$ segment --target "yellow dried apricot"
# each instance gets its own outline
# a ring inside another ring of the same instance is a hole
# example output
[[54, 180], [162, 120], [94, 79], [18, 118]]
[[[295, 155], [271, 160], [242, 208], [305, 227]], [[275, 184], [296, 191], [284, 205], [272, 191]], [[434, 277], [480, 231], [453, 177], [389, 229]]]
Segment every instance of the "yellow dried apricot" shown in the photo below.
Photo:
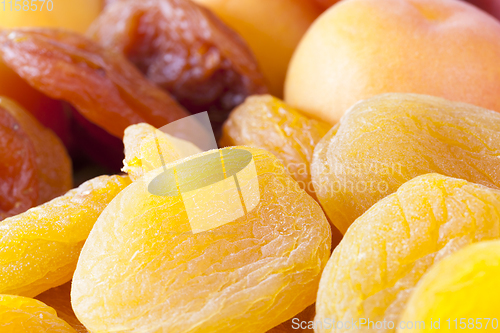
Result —
[[129, 177], [119, 176], [101, 176], [88, 181], [64, 195], [37, 207], [31, 209], [23, 213], [6, 219], [0, 222], [0, 229], [2, 233], [0, 240], [0, 294], [10, 294], [33, 297], [49, 289], [65, 283], [71, 280], [81, 249], [97, 218], [109, 202], [124, 188], [130, 183]]
[[0, 295], [0, 326], [3, 333], [34, 333], [38, 332], [65, 333], [75, 333], [74, 329], [60, 318], [58, 318], [55, 310], [36, 300], [19, 296], [5, 295]]
[[353, 221], [381, 199], [394, 192], [405, 182], [420, 175], [434, 172], [449, 176], [463, 179], [494, 188], [500, 188], [500, 114], [468, 104], [452, 102], [436, 97], [412, 94], [384, 94], [359, 102], [350, 109], [341, 120], [339, 127], [325, 136], [315, 149], [311, 171], [316, 194], [330, 220], [343, 234]]
[[322, 275], [316, 304], [315, 332], [344, 332], [346, 328], [343, 324], [351, 325], [352, 330], [358, 332], [370, 331], [375, 327], [377, 332], [393, 332], [397, 326], [412, 291], [420, 280], [433, 264], [468, 244], [500, 237], [500, 191], [466, 181], [437, 174], [425, 174], [405, 183], [397, 191], [377, 203], [354, 222], [334, 251]]
[[300, 114], [298, 110], [292, 108], [277, 98], [267, 95], [248, 97], [245, 102], [234, 110], [224, 125], [220, 146], [250, 146], [265, 149], [274, 154], [284, 165], [290, 174], [306, 192], [315, 197], [314, 188], [311, 182], [310, 169], [314, 148], [324, 135], [328, 133], [332, 126], [326, 123], [308, 118]]
[[[81, 322], [91, 331], [163, 332], [264, 332], [293, 317], [315, 301], [320, 274], [330, 254], [331, 232], [326, 218], [319, 205], [302, 190], [295, 190], [294, 181], [271, 153], [255, 148], [236, 147], [210, 151], [165, 165], [176, 175], [172, 185], [167, 183], [159, 187], [166, 192], [159, 196], [150, 193], [152, 183], [167, 172], [162, 168], [147, 173], [116, 196], [100, 216], [84, 246], [74, 275], [71, 297], [74, 310]], [[219, 167], [226, 176], [220, 180], [215, 171]], [[250, 166], [254, 167], [255, 178], [249, 180]], [[232, 182], [235, 176], [239, 185], [239, 191]], [[242, 157], [248, 158], [243, 165], [248, 165], [242, 169]]]
[[187, 157], [202, 152], [199, 148], [189, 142], [169, 135], [148, 124], [143, 123], [129, 126], [125, 131], [123, 140], [125, 148], [125, 155], [123, 171], [127, 173], [133, 181], [142, 177], [144, 173], [161, 167], [163, 164], [173, 162], [181, 158]]
[[[496, 332], [499, 326], [500, 310], [498, 303], [500, 292], [498, 281], [500, 274], [500, 241], [495, 240], [469, 245], [435, 264], [423, 277], [413, 291], [402, 317], [402, 322], [411, 324], [413, 332], [456, 332], [462, 330], [488, 332]], [[408, 331], [399, 326], [397, 332]]]
[[48, 290], [37, 296], [36, 299], [53, 308], [57, 313], [58, 317], [62, 319], [75, 329], [77, 333], [88, 333], [87, 329], [83, 325], [76, 317], [72, 308], [71, 303], [70, 295], [71, 291], [71, 282], [68, 282], [62, 285]]

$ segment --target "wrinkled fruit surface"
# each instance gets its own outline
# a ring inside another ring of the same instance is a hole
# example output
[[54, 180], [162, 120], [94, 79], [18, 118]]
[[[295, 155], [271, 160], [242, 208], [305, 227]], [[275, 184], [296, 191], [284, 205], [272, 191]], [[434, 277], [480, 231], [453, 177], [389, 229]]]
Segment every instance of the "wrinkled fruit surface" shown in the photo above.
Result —
[[127, 173], [133, 181], [139, 179], [143, 174], [156, 169], [160, 167], [164, 164], [173, 162], [181, 158], [187, 157], [202, 152], [199, 148], [187, 141], [173, 137], [163, 132], [148, 124], [142, 123], [135, 125], [129, 126], [125, 131], [123, 140], [125, 148], [125, 157], [123, 171]]
[[146, 122], [158, 127], [186, 116], [187, 112], [166, 93], [144, 78], [140, 72], [120, 53], [105, 49], [81, 35], [61, 30], [45, 29], [15, 29], [0, 31], [0, 56], [5, 63], [32, 86], [52, 98], [67, 101], [89, 120], [114, 135], [121, 138], [126, 127], [134, 123]]
[[7, 217], [23, 212], [32, 207], [48, 201], [70, 189], [72, 185], [71, 162], [60, 140], [49, 130], [43, 127], [36, 119], [14, 102], [4, 97], [0, 97], [0, 221]]
[[382, 198], [396, 191], [401, 184], [420, 175], [434, 172], [495, 188], [500, 187], [500, 114], [471, 105], [453, 102], [431, 96], [408, 94], [383, 94], [361, 102], [353, 106], [342, 119], [337, 130], [329, 132], [316, 147], [311, 168], [313, 182], [318, 198], [331, 221], [341, 232], [345, 232], [352, 222]]
[[44, 332], [63, 333], [75, 333], [75, 330], [69, 325], [57, 316], [56, 311], [39, 301], [32, 299], [18, 296], [4, 295], [0, 295], [0, 326], [3, 333], [40, 333]]
[[301, 115], [299, 111], [290, 107], [280, 100], [269, 95], [255, 96], [247, 98], [245, 102], [233, 111], [223, 127], [223, 134], [219, 144], [223, 146], [236, 146], [240, 145], [249, 146], [265, 149], [271, 152], [283, 163], [287, 170], [303, 189], [314, 197], [314, 188], [311, 182], [310, 167], [315, 146], [331, 128], [329, 124], [319, 121], [313, 120]]
[[71, 289], [71, 282], [68, 282], [63, 285], [50, 289], [41, 294], [36, 297], [36, 299], [53, 308], [57, 313], [58, 317], [62, 319], [75, 329], [77, 333], [89, 333], [86, 329], [79, 321], [76, 317], [72, 308], [71, 303], [70, 295]]
[[[498, 278], [500, 274], [500, 241], [486, 241], [468, 246], [442, 260], [435, 265], [426, 273], [412, 293], [402, 318], [405, 321], [416, 321], [426, 323], [412, 330], [415, 332], [426, 332], [435, 331], [438, 327], [440, 332], [455, 332], [465, 325], [467, 331], [497, 332], [500, 313], [498, 302], [500, 291], [498, 287]], [[404, 331], [399, 328], [398, 332]]]
[[[424, 274], [433, 264], [459, 249], [471, 243], [500, 237], [500, 191], [465, 181], [436, 174], [428, 174], [418, 177], [402, 185], [397, 191], [376, 204], [353, 223], [333, 253], [322, 275], [318, 294], [315, 320], [320, 323], [326, 319], [347, 322], [355, 322], [361, 318], [368, 318], [373, 322], [387, 320], [397, 324], [408, 300], [410, 294]], [[343, 330], [317, 327], [316, 332], [346, 332]], [[364, 325], [350, 332], [367, 332], [373, 329]], [[393, 332], [387, 324], [380, 332]]]
[[223, 23], [210, 11], [188, 0], [123, 0], [109, 5], [90, 29], [89, 35], [105, 47], [123, 52], [149, 79], [171, 93], [180, 103], [193, 112], [215, 109], [228, 112], [241, 103], [249, 95], [267, 92], [264, 79], [250, 50], [242, 39], [232, 30]]
[[115, 176], [101, 176], [88, 181], [77, 188], [70, 191], [66, 194], [42, 205], [31, 209], [23, 213], [6, 219], [0, 222], [2, 233], [0, 240], [0, 294], [10, 294], [33, 297], [49, 289], [65, 283], [71, 280], [81, 249], [97, 218], [109, 202], [124, 188], [130, 183], [129, 177]]
[[[205, 157], [215, 153], [226, 156], [222, 161], [227, 173], [240, 163], [232, 154], [243, 151], [251, 154], [256, 171], [258, 186], [252, 188], [251, 194], [259, 194], [260, 202], [255, 202], [256, 196], [245, 196], [244, 205], [254, 202], [254, 209], [225, 224], [219, 225], [220, 218], [234, 212], [228, 210], [229, 192], [219, 193], [216, 188], [221, 182], [201, 188], [207, 200], [198, 215], [187, 209], [192, 203], [178, 195], [158, 196], [148, 193], [148, 184], [162, 172], [161, 168], [145, 175], [119, 194], [101, 214], [82, 251], [74, 277], [71, 297], [74, 310], [80, 320], [90, 331], [173, 332], [264, 332], [293, 317], [315, 301], [320, 274], [330, 254], [331, 232], [325, 216], [318, 204], [302, 190], [295, 190], [294, 182], [273, 155], [261, 149], [240, 147], [209, 151], [166, 165], [184, 174], [184, 180], [195, 189], [213, 176], [213, 169], [204, 166]], [[201, 232], [192, 225], [201, 218], [212, 224], [212, 228]], [[244, 186], [238, 173], [241, 188], [249, 188]], [[246, 190], [238, 193], [244, 196]]]

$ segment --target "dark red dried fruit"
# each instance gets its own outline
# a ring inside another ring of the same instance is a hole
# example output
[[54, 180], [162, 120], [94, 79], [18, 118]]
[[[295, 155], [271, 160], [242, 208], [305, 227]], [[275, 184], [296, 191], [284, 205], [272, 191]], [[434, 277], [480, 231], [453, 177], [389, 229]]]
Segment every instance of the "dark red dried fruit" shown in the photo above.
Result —
[[15, 29], [0, 31], [0, 56], [5, 63], [32, 86], [52, 98], [67, 101], [89, 120], [117, 137], [122, 137], [125, 128], [132, 124], [143, 122], [159, 127], [189, 114], [166, 93], [150, 82], [120, 53], [105, 49], [94, 42], [78, 34], [66, 31], [50, 29]]
[[[219, 118], [241, 103], [249, 95], [265, 93], [267, 90], [263, 76], [259, 71], [257, 63], [250, 50], [242, 39], [207, 9], [187, 0], [123, 0], [110, 3], [89, 30], [89, 35], [105, 47], [121, 51], [152, 81], [171, 93], [180, 103], [193, 113], [200, 111], [219, 111]], [[224, 119], [211, 119], [217, 122]]]

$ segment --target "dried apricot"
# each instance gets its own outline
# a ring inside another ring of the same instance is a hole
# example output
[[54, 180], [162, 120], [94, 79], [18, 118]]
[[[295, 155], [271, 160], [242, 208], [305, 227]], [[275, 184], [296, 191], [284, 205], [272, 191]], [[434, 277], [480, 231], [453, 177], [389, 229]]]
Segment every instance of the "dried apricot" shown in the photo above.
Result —
[[250, 146], [265, 149], [272, 153], [283, 163], [290, 174], [301, 186], [307, 192], [314, 197], [314, 188], [311, 182], [310, 169], [314, 148], [324, 135], [328, 133], [332, 126], [326, 123], [308, 118], [300, 114], [298, 110], [292, 108], [280, 100], [269, 95], [255, 96], [247, 98], [245, 102], [233, 111], [224, 125], [222, 137], [219, 143], [223, 146], [235, 146], [239, 145]]
[[[160, 187], [171, 194], [154, 195], [150, 192], [152, 182], [165, 173], [162, 168], [149, 172], [117, 195], [100, 216], [84, 246], [74, 275], [71, 298], [76, 315], [90, 331], [167, 332], [264, 332], [287, 320], [314, 303], [319, 276], [330, 254], [331, 235], [329, 225], [319, 205], [302, 190], [295, 190], [292, 179], [272, 154], [260, 149], [237, 147], [210, 151], [168, 164], [166, 168], [175, 172], [174, 182]], [[248, 182], [246, 166], [243, 175], [239, 173], [241, 158], [249, 155], [255, 170], [255, 178]], [[244, 202], [244, 209], [237, 213], [231, 198]], [[224, 169], [229, 178], [219, 179], [214, 168]], [[230, 186], [233, 176], [237, 178], [240, 190]]]
[[[464, 328], [469, 331], [496, 332], [499, 325], [500, 309], [498, 302], [500, 295], [498, 284], [498, 278], [500, 274], [500, 241], [494, 240], [469, 245], [435, 264], [423, 277], [413, 291], [402, 317], [402, 321], [406, 323], [414, 323], [412, 332], [425, 332], [438, 330], [442, 332], [455, 332]], [[398, 328], [397, 332], [406, 331]]]
[[0, 184], [0, 220], [13, 215], [18, 214], [32, 207], [48, 201], [70, 189], [72, 185], [72, 176], [70, 160], [60, 140], [49, 130], [43, 127], [36, 119], [14, 102], [4, 97], [0, 97]]
[[74, 329], [61, 319], [57, 317], [56, 311], [39, 301], [32, 299], [19, 296], [5, 295], [0, 295], [0, 326], [2, 329], [2, 333], [33, 333], [37, 332], [66, 333], [75, 333]]
[[430, 96], [410, 94], [384, 94], [360, 102], [353, 106], [341, 120], [339, 126], [324, 137], [315, 149], [311, 170], [313, 182], [318, 198], [331, 221], [341, 232], [345, 232], [351, 223], [379, 200], [396, 191], [401, 184], [419, 175], [434, 172], [495, 188], [500, 187], [500, 114], [468, 104], [453, 102]]
[[411, 180], [401, 186], [397, 191], [377, 203], [354, 222], [334, 251], [322, 275], [316, 305], [316, 332], [344, 332], [346, 327], [341, 328], [331, 323], [356, 323], [358, 328], [352, 327], [354, 331], [368, 331], [377, 328], [377, 332], [394, 332], [410, 295], [416, 284], [433, 264], [461, 248], [472, 243], [500, 237], [500, 191], [462, 180], [435, 174], [426, 174]]
[[4, 63], [35, 88], [52, 98], [67, 101], [89, 120], [114, 135], [121, 138], [126, 127], [134, 123], [146, 122], [159, 127], [185, 116], [187, 112], [166, 93], [143, 77], [141, 73], [120, 53], [105, 49], [94, 42], [78, 34], [67, 31], [48, 29], [14, 29], [12, 30], [0, 30], [0, 56]]
[[68, 282], [63, 285], [50, 289], [41, 294], [36, 297], [36, 299], [51, 307], [56, 311], [58, 316], [70, 325], [74, 329], [79, 333], [88, 333], [85, 327], [80, 322], [76, 317], [72, 308], [71, 303], [70, 295], [71, 289], [71, 282]]
[[176, 100], [192, 112], [205, 111], [222, 111], [221, 119], [214, 118], [217, 113], [212, 114], [212, 120], [222, 122], [225, 114], [244, 101], [245, 97], [254, 94], [267, 92], [263, 76], [259, 70], [256, 60], [245, 42], [232, 30], [223, 23], [209, 10], [189, 0], [125, 0], [112, 3], [106, 7], [101, 15], [90, 28], [89, 35], [105, 47], [123, 52], [149, 79], [171, 93]]
[[125, 148], [125, 157], [123, 171], [127, 173], [131, 178], [134, 181], [142, 177], [144, 173], [162, 167], [163, 164], [173, 162], [181, 158], [187, 157], [201, 152], [200, 149], [189, 142], [176, 138], [165, 133], [148, 124], [140, 123], [142, 124], [132, 125], [125, 130], [125, 134], [123, 140]]
[[130, 183], [129, 177], [115, 176], [102, 176], [88, 181], [77, 188], [70, 191], [66, 194], [40, 206], [31, 209], [21, 214], [6, 219], [0, 222], [2, 233], [0, 240], [0, 294], [12, 294], [33, 297], [49, 289], [68, 282], [72, 276], [82, 247], [98, 216], [115, 195]]

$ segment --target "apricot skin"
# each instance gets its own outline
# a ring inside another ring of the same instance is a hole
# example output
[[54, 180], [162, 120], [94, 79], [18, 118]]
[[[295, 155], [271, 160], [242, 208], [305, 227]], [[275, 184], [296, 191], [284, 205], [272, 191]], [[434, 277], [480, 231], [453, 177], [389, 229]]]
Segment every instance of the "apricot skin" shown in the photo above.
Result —
[[354, 103], [378, 94], [393, 92], [426, 94], [472, 104], [500, 112], [500, 61], [500, 22], [482, 11], [463, 1], [437, 0], [345, 0], [335, 5], [318, 18], [304, 36], [296, 50], [288, 70], [285, 88], [285, 102], [303, 111], [311, 117], [335, 124]]

